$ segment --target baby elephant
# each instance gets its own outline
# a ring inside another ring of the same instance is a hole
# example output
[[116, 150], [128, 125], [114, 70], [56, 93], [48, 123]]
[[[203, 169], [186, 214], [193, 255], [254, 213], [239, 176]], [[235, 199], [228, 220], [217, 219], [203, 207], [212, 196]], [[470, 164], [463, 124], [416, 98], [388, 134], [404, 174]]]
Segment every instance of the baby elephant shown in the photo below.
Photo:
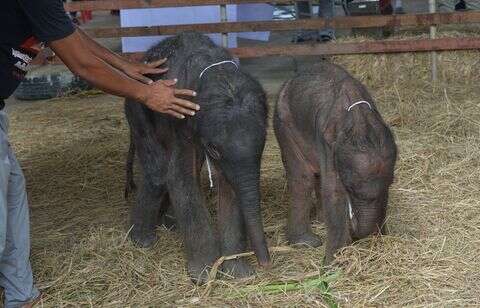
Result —
[[393, 136], [377, 110], [371, 97], [363, 85], [338, 66], [325, 61], [299, 74], [284, 85], [281, 91], [276, 105], [274, 117], [274, 129], [281, 148], [282, 158], [286, 171], [291, 198], [291, 204], [288, 215], [287, 237], [291, 244], [321, 245], [321, 240], [311, 231], [310, 220], [311, 209], [310, 196], [315, 191], [318, 205], [316, 209], [317, 219], [326, 221], [328, 237], [326, 245], [326, 264], [332, 263], [336, 251], [358, 239], [380, 232], [384, 229], [389, 187], [392, 183], [397, 151]]
[[[143, 180], [132, 215], [132, 229], [130, 235], [133, 241], [143, 247], [151, 246], [156, 241], [155, 228], [170, 207], [184, 241], [189, 274], [193, 280], [202, 281], [207, 277], [204, 269], [213, 264], [218, 257], [243, 252], [247, 249], [247, 234], [260, 265], [269, 265], [270, 259], [263, 230], [260, 206], [260, 163], [265, 143], [267, 111], [265, 94], [259, 83], [240, 69], [226, 50], [215, 45], [209, 38], [198, 33], [184, 33], [162, 41], [147, 52], [145, 61], [152, 61], [167, 57], [168, 73], [162, 76], [167, 79], [178, 78], [178, 87], [196, 90], [197, 94], [195, 101], [202, 107], [195, 116], [184, 120], [179, 120], [170, 116], [154, 112], [140, 104], [126, 100], [125, 110], [131, 133], [131, 145], [127, 168], [127, 176], [132, 177], [131, 168], [135, 152], [142, 170]], [[218, 231], [213, 226], [200, 188], [200, 171], [204, 161], [217, 170], [218, 198]], [[230, 260], [223, 263], [223, 270], [237, 277], [249, 275], [253, 270], [245, 260]], [[156, 80], [161, 76], [149, 76]]]

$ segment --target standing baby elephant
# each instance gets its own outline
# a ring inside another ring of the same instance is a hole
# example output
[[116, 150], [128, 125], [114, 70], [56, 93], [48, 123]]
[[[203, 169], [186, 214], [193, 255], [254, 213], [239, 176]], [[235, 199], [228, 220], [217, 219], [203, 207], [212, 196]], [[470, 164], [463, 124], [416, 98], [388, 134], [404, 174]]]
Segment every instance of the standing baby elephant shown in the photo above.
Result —
[[393, 136], [378, 112], [371, 97], [363, 85], [338, 66], [327, 62], [322, 62], [309, 70], [297, 75], [283, 86], [276, 107], [274, 118], [274, 129], [281, 148], [282, 157], [286, 171], [292, 202], [288, 216], [287, 238], [291, 244], [305, 244], [318, 247], [322, 241], [312, 233], [310, 222], [310, 196], [314, 190], [317, 197], [317, 219], [326, 221], [328, 237], [326, 245], [326, 264], [331, 263], [337, 250], [356, 240], [381, 231], [384, 226], [389, 187], [392, 183], [397, 151]]
[[[170, 71], [161, 77], [168, 79], [178, 78], [178, 86], [197, 91], [196, 102], [202, 107], [195, 116], [185, 120], [180, 120], [150, 110], [143, 105], [126, 100], [125, 110], [131, 133], [131, 147], [127, 166], [131, 167], [135, 150], [142, 170], [143, 180], [131, 218], [133, 227], [130, 234], [133, 241], [144, 248], [150, 246], [156, 241], [155, 228], [168, 207], [172, 207], [177, 226], [183, 237], [186, 253], [188, 272], [192, 279], [201, 282], [206, 278], [206, 269], [221, 255], [230, 255], [246, 251], [247, 234], [260, 265], [269, 265], [270, 259], [262, 224], [260, 205], [260, 164], [265, 142], [267, 111], [265, 94], [259, 83], [240, 69], [226, 50], [217, 46], [207, 37], [197, 33], [189, 32], [166, 39], [148, 51], [145, 60], [151, 62], [165, 57]], [[215, 232], [200, 189], [200, 170], [205, 160], [218, 171], [218, 232]], [[252, 274], [251, 266], [243, 260], [232, 260], [224, 263], [222, 269], [238, 277]], [[161, 76], [149, 76], [156, 80]], [[127, 170], [127, 175], [131, 177], [131, 171]]]

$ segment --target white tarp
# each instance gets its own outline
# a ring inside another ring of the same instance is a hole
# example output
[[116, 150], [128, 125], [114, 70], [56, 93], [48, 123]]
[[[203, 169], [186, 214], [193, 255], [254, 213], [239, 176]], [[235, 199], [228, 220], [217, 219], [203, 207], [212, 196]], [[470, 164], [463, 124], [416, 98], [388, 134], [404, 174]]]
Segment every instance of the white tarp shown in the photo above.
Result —
[[[192, 7], [168, 8], [144, 9], [129, 9], [120, 11], [120, 19], [122, 27], [148, 26], [171, 25], [203, 23], [211, 23], [220, 22], [220, 10], [219, 6], [196, 6]], [[227, 17], [228, 21], [248, 21], [271, 20], [273, 16], [273, 6], [266, 4], [244, 4], [240, 5], [227, 5]], [[123, 52], [133, 52], [144, 51], [163, 38], [165, 36], [151, 36], [149, 37], [132, 37], [122, 38], [122, 48]], [[269, 37], [269, 32], [248, 32], [246, 33], [230, 33], [228, 36], [228, 47], [237, 47], [237, 37], [267, 41]], [[211, 34], [210, 36], [217, 44], [221, 43], [221, 34]]]

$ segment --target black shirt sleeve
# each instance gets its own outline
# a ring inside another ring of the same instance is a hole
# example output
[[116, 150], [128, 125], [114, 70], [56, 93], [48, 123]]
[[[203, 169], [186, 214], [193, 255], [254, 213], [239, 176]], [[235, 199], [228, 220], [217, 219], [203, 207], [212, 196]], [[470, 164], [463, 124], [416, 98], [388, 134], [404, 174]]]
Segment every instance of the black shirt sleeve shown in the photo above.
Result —
[[46, 43], [64, 38], [70, 35], [75, 31], [75, 27], [70, 19], [67, 15], [64, 9], [62, 0], [17, 0], [31, 23], [34, 36], [39, 40]]

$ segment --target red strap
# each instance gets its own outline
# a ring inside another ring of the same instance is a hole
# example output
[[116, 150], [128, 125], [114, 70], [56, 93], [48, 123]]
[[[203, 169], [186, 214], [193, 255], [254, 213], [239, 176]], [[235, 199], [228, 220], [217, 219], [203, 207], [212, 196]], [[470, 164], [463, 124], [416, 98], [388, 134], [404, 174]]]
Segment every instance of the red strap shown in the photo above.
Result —
[[35, 55], [39, 53], [41, 49], [40, 42], [38, 39], [32, 36], [33, 37], [28, 38], [20, 47], [25, 50]]

